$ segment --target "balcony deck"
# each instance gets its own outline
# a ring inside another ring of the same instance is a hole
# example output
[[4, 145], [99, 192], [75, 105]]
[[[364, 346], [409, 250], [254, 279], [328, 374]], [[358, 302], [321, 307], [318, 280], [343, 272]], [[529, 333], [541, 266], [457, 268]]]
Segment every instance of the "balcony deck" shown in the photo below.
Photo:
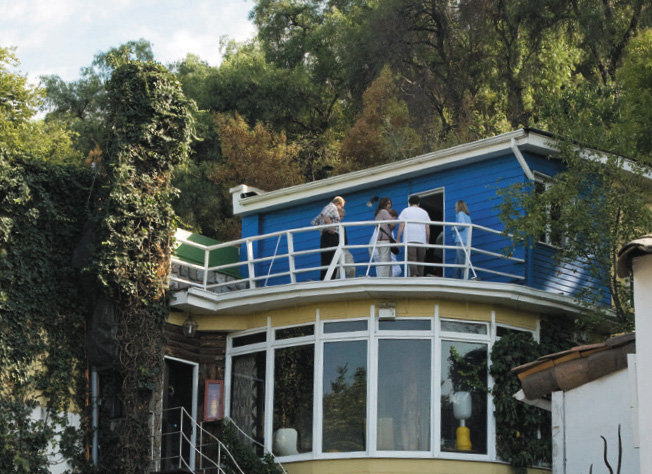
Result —
[[[197, 249], [204, 254], [203, 266], [173, 256], [173, 289], [184, 285], [198, 287], [217, 293], [317, 280], [322, 269], [328, 270], [325, 280], [344, 279], [352, 277], [374, 276], [376, 268], [385, 265], [398, 265], [401, 269], [400, 279], [408, 276], [410, 262], [407, 258], [407, 243], [392, 244], [368, 241], [379, 223], [419, 223], [443, 230], [445, 237], [441, 244], [412, 244], [426, 248], [426, 252], [439, 252], [443, 257], [441, 262], [423, 262], [426, 272], [444, 277], [452, 277], [455, 269], [461, 269], [464, 279], [478, 279], [496, 282], [522, 283], [525, 279], [524, 265], [526, 260], [505, 253], [511, 245], [511, 239], [496, 230], [472, 224], [460, 224], [444, 222], [398, 221], [369, 221], [338, 224], [340, 240], [330, 267], [320, 266], [320, 254], [327, 249], [320, 249], [318, 230], [332, 230], [333, 226], [314, 226], [294, 229], [211, 245], [193, 242], [177, 233], [177, 243]], [[461, 265], [455, 264], [455, 253], [460, 247], [453, 244], [455, 228], [469, 228], [469, 238], [465, 249], [466, 261]], [[389, 246], [399, 246], [400, 252], [393, 263], [380, 263], [370, 257], [375, 250]], [[219, 265], [211, 265], [211, 254], [227, 249], [237, 249], [241, 259]], [[353, 262], [347, 262], [345, 256], [347, 250], [353, 257]], [[343, 240], [344, 231], [348, 236], [348, 246]]]
[[[341, 238], [330, 267], [320, 266], [319, 227], [305, 227], [210, 245], [189, 241], [182, 232], [177, 234], [177, 245], [189, 246], [203, 258], [204, 265], [173, 256], [170, 287], [174, 294], [172, 307], [203, 312], [230, 312], [241, 314], [259, 307], [282, 307], [288, 300], [310, 302], [328, 299], [352, 299], [364, 297], [385, 297], [389, 294], [410, 297], [423, 295], [425, 290], [432, 297], [454, 298], [463, 295], [467, 299], [496, 303], [500, 302], [516, 307], [526, 306], [542, 311], [555, 308], [575, 312], [576, 306], [572, 298], [529, 287], [527, 283], [526, 260], [506, 253], [511, 246], [511, 238], [496, 230], [472, 224], [468, 225], [470, 238], [465, 250], [466, 262], [462, 265], [455, 265], [456, 247], [452, 233], [462, 224], [443, 222], [422, 222], [444, 232], [443, 243], [422, 245], [430, 252], [440, 251], [443, 257], [441, 262], [424, 262], [427, 271], [431, 274], [423, 278], [409, 278], [409, 262], [406, 258], [406, 243], [397, 243], [402, 248], [392, 264], [401, 266], [401, 274], [395, 277], [377, 278], [374, 269], [382, 265], [370, 257], [376, 248], [393, 244], [370, 242], [370, 238], [379, 221], [338, 223], [340, 237], [346, 228], [349, 245]], [[241, 256], [226, 263], [216, 264], [215, 253], [226, 252]], [[452, 278], [456, 268], [461, 268], [464, 278]], [[354, 262], [346, 262], [345, 251], [350, 251]], [[322, 268], [327, 270], [324, 281], [319, 280]]]

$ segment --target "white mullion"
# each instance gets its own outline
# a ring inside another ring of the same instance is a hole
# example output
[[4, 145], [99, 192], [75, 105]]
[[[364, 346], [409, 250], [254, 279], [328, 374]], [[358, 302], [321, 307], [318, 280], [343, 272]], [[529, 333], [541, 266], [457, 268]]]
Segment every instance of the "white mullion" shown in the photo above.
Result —
[[231, 398], [231, 394], [232, 386], [231, 388], [232, 372], [232, 361], [233, 355], [231, 354], [232, 344], [232, 338], [227, 335], [226, 342], [226, 353], [227, 355], [225, 363], [225, 378], [224, 385], [225, 393], [224, 408], [224, 412], [225, 416], [231, 418], [230, 409]]
[[367, 452], [372, 456], [377, 456], [377, 391], [378, 369], [378, 345], [377, 328], [375, 316], [375, 305], [371, 305], [368, 328], [369, 340], [367, 355], [368, 359], [368, 373], [367, 398], [368, 402], [367, 407], [367, 413], [368, 425], [367, 429], [368, 435], [368, 443]]
[[488, 348], [487, 371], [487, 385], [488, 389], [487, 400], [488, 417], [487, 428], [487, 453], [491, 461], [492, 460], [497, 460], [495, 434], [496, 436], [495, 415], [495, 407], [493, 397], [491, 393], [494, 385], [494, 378], [490, 375], [491, 361], [491, 351], [496, 340], [497, 329], [496, 322], [496, 313], [492, 309], [491, 316], [491, 325], [490, 329], [491, 339]]
[[440, 453], [441, 445], [441, 365], [440, 361], [441, 353], [440, 324], [439, 305], [435, 305], [434, 337], [434, 341], [432, 350], [433, 376], [432, 384], [434, 388], [432, 393], [433, 401], [432, 427], [433, 451], [434, 457], [438, 457], [442, 454]]
[[314, 374], [313, 414], [313, 454], [315, 458], [320, 458], [322, 453], [323, 411], [323, 348], [324, 342], [321, 337], [322, 333], [322, 327], [320, 321], [320, 316], [319, 307], [316, 310], [316, 317], [314, 329], [315, 341]]
[[275, 355], [272, 344], [273, 332], [271, 325], [271, 317], [268, 316], [267, 321], [266, 363], [265, 384], [265, 409], [264, 424], [265, 435], [264, 444], [265, 448], [268, 452], [272, 452], [273, 434], [273, 402], [274, 380], [274, 363]]

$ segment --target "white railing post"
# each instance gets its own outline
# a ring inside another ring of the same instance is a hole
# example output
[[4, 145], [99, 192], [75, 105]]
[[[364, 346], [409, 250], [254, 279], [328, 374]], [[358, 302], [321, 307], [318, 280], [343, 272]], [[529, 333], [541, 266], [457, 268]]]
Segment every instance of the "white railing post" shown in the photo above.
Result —
[[185, 463], [185, 460], [183, 458], [183, 408], [179, 408], [179, 421], [180, 419], [179, 426], [179, 468], [181, 468], [182, 467], [182, 463]]
[[255, 275], [254, 255], [253, 248], [253, 242], [249, 238], [246, 242], [247, 258], [247, 262], [249, 278], [248, 279], [250, 288], [256, 288]]
[[[345, 242], [344, 235], [345, 229], [340, 221], [338, 225], [338, 248], [340, 251], [340, 256], [337, 260], [339, 268], [339, 279], [345, 279], [346, 277], [345, 273], [346, 269], [344, 266], [345, 262], [344, 249]], [[333, 259], [335, 261], [335, 255]]]
[[203, 285], [203, 289], [206, 290], [207, 289], [208, 275], [208, 270], [210, 262], [210, 250], [206, 249], [205, 251], [204, 262], [204, 266]]
[[288, 231], [286, 235], [287, 235], [288, 256], [288, 260], [290, 275], [290, 279], [291, 283], [296, 283], [296, 276], [295, 259], [294, 252], [293, 235], [291, 231]]
[[462, 244], [465, 248], [465, 260], [464, 279], [467, 280], [469, 279], [469, 270], [471, 263], [471, 246], [472, 230], [472, 226], [468, 224], [467, 229], [467, 241]]

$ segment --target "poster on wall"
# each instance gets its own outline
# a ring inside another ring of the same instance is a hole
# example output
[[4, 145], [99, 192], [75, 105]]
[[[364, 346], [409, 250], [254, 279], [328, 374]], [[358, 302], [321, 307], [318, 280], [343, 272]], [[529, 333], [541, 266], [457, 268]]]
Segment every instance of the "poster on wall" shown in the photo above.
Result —
[[207, 380], [205, 384], [204, 411], [204, 421], [211, 421], [221, 419], [223, 416], [223, 380]]

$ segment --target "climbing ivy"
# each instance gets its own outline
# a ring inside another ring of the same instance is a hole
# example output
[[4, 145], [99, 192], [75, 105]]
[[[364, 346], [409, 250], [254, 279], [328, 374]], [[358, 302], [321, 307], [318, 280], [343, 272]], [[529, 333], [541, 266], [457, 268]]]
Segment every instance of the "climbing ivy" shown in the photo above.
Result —
[[117, 336], [119, 351], [116, 370], [122, 383], [119, 394], [123, 415], [117, 431], [116, 442], [102, 444], [101, 470], [128, 473], [144, 472], [149, 462], [152, 446], [152, 413], [159, 409], [157, 397], [161, 390], [163, 363], [163, 328], [167, 310], [166, 292], [170, 253], [176, 219], [170, 203], [175, 191], [171, 184], [171, 175], [175, 166], [186, 160], [191, 137], [191, 107], [182, 94], [180, 84], [164, 67], [153, 62], [128, 62], [116, 68], [107, 86], [109, 101], [109, 121], [112, 134], [104, 163], [106, 182], [97, 204], [99, 220], [97, 224], [99, 241], [91, 269], [104, 293], [116, 308]]
[[85, 205], [89, 196], [91, 174], [86, 170], [75, 167], [54, 165], [29, 157], [9, 155], [0, 149], [0, 361], [0, 473], [50, 473], [48, 451], [58, 451], [78, 472], [87, 465], [84, 457], [83, 416], [81, 426], [72, 423], [66, 413], [83, 411], [86, 390], [84, 372], [84, 343], [78, 336], [84, 333], [85, 308], [80, 275], [71, 265], [72, 256], [86, 218]]
[[228, 473], [244, 472], [251, 474], [280, 474], [284, 472], [275, 462], [273, 457], [267, 452], [262, 458], [258, 457], [253, 449], [248, 445], [243, 442], [232, 422], [228, 418], [224, 418], [219, 425], [219, 438], [224, 444], [231, 455], [237, 464], [237, 468], [233, 463], [229, 456], [223, 455], [223, 468]]
[[512, 396], [522, 388], [518, 378], [511, 370], [515, 367], [535, 360], [540, 356], [560, 351], [572, 347], [574, 334], [572, 323], [560, 318], [542, 321], [541, 334], [541, 343], [537, 343], [529, 333], [519, 332], [510, 332], [494, 344], [491, 353], [491, 362], [490, 373], [494, 380], [492, 392], [495, 409], [494, 413], [496, 424], [496, 446], [498, 456], [512, 465], [518, 474], [527, 472], [528, 467], [539, 464], [550, 464], [552, 459], [552, 442], [550, 413], [542, 409], [518, 401]]

